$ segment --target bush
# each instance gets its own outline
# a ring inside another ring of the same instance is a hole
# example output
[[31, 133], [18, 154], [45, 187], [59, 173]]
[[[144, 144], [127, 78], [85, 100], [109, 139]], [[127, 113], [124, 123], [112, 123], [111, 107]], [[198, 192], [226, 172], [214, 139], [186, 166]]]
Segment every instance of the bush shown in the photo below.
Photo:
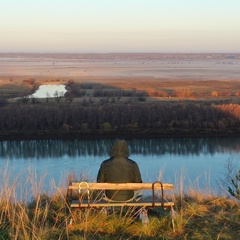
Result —
[[228, 189], [228, 193], [229, 191], [230, 195], [239, 200], [240, 200], [240, 170], [238, 170], [238, 172], [235, 177], [236, 178], [231, 179], [232, 187], [229, 187]]
[[[224, 174], [223, 178], [220, 179], [220, 182], [223, 188], [223, 190], [225, 190], [230, 197], [233, 197], [239, 200], [240, 200], [240, 170], [236, 164], [233, 163], [232, 159], [228, 159], [226, 162], [225, 167], [226, 171]], [[238, 168], [239, 170], [237, 170]]]

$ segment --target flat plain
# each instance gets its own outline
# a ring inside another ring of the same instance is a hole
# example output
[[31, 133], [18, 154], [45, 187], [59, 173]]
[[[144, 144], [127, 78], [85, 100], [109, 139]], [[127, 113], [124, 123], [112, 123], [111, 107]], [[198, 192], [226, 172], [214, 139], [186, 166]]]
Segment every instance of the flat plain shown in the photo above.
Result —
[[0, 94], [9, 91], [13, 91], [33, 87], [33, 82], [38, 85], [45, 84], [65, 84], [69, 81], [89, 83], [99, 83], [105, 86], [111, 86], [123, 89], [129, 89], [144, 90], [150, 92], [156, 91], [164, 93], [163, 96], [167, 97], [178, 89], [188, 89], [195, 98], [202, 98], [211, 97], [213, 92], [217, 92], [219, 96], [228, 96], [232, 97], [239, 96], [240, 88], [240, 54], [187, 54], [149, 53], [89, 54], [49, 54], [5, 53], [0, 53]]

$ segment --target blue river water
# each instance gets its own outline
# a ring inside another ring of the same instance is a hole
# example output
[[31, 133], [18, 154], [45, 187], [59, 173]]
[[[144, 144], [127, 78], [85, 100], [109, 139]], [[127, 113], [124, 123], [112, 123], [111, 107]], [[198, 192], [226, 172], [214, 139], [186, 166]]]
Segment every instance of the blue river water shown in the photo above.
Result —
[[[231, 161], [234, 166], [240, 166], [240, 138], [172, 138], [150, 139], [136, 139], [128, 141], [131, 155], [129, 157], [138, 163], [144, 182], [159, 180], [166, 182], [174, 183], [179, 191], [184, 184], [186, 190], [193, 189], [198, 190], [218, 192], [221, 187], [219, 181], [225, 174], [227, 162]], [[0, 142], [0, 170], [2, 182], [7, 181], [11, 184], [27, 185], [25, 184], [36, 185], [44, 191], [49, 191], [55, 188], [66, 186], [70, 174], [74, 175], [74, 180], [88, 180], [95, 181], [98, 170], [101, 162], [109, 157], [108, 153], [113, 140], [109, 139], [105, 140], [82, 140], [68, 141], [58, 140], [24, 141], [4, 141]]]

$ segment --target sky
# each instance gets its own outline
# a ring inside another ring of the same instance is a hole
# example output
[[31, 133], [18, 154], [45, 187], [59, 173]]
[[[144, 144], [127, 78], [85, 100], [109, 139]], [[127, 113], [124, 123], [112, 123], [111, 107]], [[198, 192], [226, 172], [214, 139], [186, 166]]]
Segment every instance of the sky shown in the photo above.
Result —
[[240, 16], [239, 12], [240, 6], [240, 0], [0, 0], [0, 52], [39, 52], [100, 53], [123, 52], [157, 52], [161, 53], [198, 52], [240, 53]]

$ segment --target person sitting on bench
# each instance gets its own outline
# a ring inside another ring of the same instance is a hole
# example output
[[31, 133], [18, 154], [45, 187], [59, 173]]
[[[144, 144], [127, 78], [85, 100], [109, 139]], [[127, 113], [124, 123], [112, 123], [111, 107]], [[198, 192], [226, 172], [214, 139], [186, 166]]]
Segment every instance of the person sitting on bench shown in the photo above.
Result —
[[[141, 174], [137, 163], [129, 158], [129, 151], [127, 143], [125, 140], [115, 140], [111, 149], [110, 154], [110, 158], [102, 162], [102, 163], [98, 172], [97, 178], [97, 182], [120, 183], [142, 183]], [[127, 201], [136, 200], [140, 198], [135, 195], [133, 190], [125, 190], [119, 191], [109, 190], [105, 192], [107, 198], [116, 201]]]

